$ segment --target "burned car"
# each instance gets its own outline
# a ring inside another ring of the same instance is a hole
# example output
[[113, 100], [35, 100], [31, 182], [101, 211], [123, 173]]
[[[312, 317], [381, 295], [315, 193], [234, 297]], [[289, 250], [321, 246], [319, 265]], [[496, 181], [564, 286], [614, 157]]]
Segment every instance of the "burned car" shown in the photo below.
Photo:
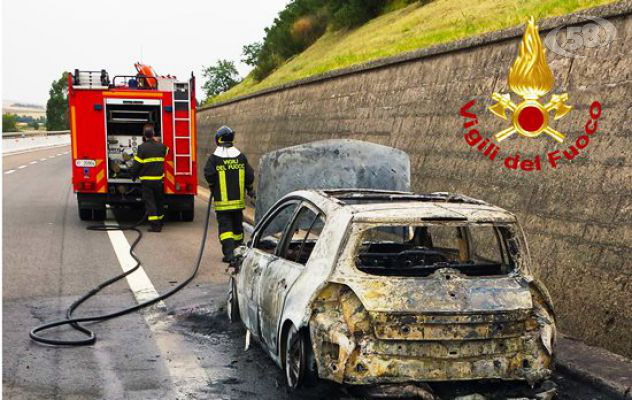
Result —
[[499, 379], [525, 381], [534, 384], [550, 376], [556, 331], [554, 311], [547, 290], [531, 275], [529, 253], [524, 235], [514, 215], [505, 210], [466, 196], [445, 193], [419, 194], [373, 190], [307, 190], [293, 192], [283, 197], [260, 219], [247, 246], [240, 247], [230, 280], [227, 309], [231, 320], [241, 320], [249, 332], [286, 373], [288, 386], [296, 388], [312, 377], [354, 385]]

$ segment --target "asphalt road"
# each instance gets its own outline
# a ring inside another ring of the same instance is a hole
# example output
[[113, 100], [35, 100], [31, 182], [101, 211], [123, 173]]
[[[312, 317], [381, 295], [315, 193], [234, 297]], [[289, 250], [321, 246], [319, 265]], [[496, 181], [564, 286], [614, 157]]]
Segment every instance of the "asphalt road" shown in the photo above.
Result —
[[[76, 200], [70, 182], [70, 158], [66, 147], [3, 157], [3, 399], [10, 399], [333, 399], [352, 398], [343, 387], [327, 383], [296, 393], [289, 393], [285, 387], [283, 374], [256, 345], [244, 352], [244, 331], [237, 325], [230, 325], [224, 315], [225, 287], [227, 276], [220, 258], [215, 227], [212, 222], [201, 271], [196, 280], [182, 291], [156, 307], [91, 326], [99, 338], [94, 346], [75, 348], [48, 347], [31, 342], [27, 333], [35, 325], [62, 317], [65, 309], [75, 298], [104, 280], [122, 271], [120, 256], [125, 244], [133, 241], [135, 233], [126, 231], [126, 241], [103, 232], [90, 232], [85, 229], [89, 224], [78, 220]], [[85, 304], [76, 315], [91, 315], [112, 311], [135, 304], [139, 296], [151, 295], [151, 289], [162, 293], [185, 278], [189, 273], [199, 247], [206, 202], [198, 198], [196, 202], [196, 217], [194, 223], [168, 223], [161, 234], [146, 233], [136, 252], [142, 260], [145, 279], [136, 278], [132, 281], [119, 281]], [[558, 375], [562, 399], [608, 399], [586, 386]], [[126, 213], [108, 214], [108, 222], [133, 222], [139, 215]], [[61, 337], [72, 337], [78, 335], [65, 328], [55, 332]]]

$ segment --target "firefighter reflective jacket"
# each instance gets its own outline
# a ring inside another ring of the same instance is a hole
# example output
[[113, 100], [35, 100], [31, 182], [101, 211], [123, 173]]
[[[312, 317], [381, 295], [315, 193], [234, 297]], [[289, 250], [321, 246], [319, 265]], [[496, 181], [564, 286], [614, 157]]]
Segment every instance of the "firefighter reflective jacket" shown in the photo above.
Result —
[[165, 157], [168, 153], [169, 149], [164, 144], [149, 139], [148, 141], [140, 145], [134, 159], [134, 163], [131, 169], [131, 174], [134, 179], [138, 178], [142, 181], [154, 181], [163, 179], [164, 175], [164, 163]]
[[254, 172], [248, 162], [246, 156], [234, 147], [218, 147], [216, 151], [208, 158], [204, 171], [205, 177], [209, 185], [213, 197], [215, 201], [215, 211], [221, 211], [240, 210], [245, 208], [245, 191], [251, 192], [254, 179]]

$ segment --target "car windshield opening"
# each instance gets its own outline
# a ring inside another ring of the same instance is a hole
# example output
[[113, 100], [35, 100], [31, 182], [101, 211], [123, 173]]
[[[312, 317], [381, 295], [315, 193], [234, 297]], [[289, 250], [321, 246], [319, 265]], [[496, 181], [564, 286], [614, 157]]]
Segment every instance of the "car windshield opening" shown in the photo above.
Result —
[[441, 269], [450, 268], [468, 276], [490, 276], [505, 275], [514, 269], [514, 261], [518, 247], [513, 230], [506, 224], [455, 222], [447, 223], [433, 222], [433, 223], [414, 225], [386, 225], [368, 228], [361, 233], [361, 242], [356, 252], [356, 267], [362, 271], [370, 274], [392, 276], [428, 276]]

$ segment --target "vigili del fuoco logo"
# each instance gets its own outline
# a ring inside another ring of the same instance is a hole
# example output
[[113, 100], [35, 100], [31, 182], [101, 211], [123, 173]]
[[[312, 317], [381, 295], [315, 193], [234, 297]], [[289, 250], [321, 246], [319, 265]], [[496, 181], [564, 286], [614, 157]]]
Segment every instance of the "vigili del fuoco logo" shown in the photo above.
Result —
[[564, 160], [571, 161], [588, 146], [592, 137], [597, 131], [598, 123], [602, 110], [599, 101], [592, 101], [583, 133], [565, 149], [550, 151], [543, 155], [537, 155], [532, 159], [521, 158], [521, 153], [501, 155], [501, 144], [504, 140], [513, 136], [517, 139], [530, 140], [553, 140], [559, 143], [564, 143], [567, 135], [550, 127], [550, 118], [557, 120], [563, 118], [573, 109], [567, 93], [551, 95], [547, 100], [547, 95], [553, 87], [555, 79], [547, 63], [545, 52], [533, 16], [527, 23], [526, 29], [520, 45], [518, 55], [508, 74], [508, 86], [518, 100], [514, 102], [510, 94], [494, 93], [491, 97], [497, 103], [487, 108], [493, 115], [507, 122], [507, 127], [493, 135], [493, 139], [482, 135], [479, 131], [479, 121], [477, 115], [471, 110], [475, 103], [474, 99], [463, 106], [460, 111], [461, 116], [465, 118], [464, 127], [466, 131], [464, 137], [467, 144], [491, 161], [502, 160], [504, 168], [527, 171], [541, 171], [547, 165], [555, 170]]

